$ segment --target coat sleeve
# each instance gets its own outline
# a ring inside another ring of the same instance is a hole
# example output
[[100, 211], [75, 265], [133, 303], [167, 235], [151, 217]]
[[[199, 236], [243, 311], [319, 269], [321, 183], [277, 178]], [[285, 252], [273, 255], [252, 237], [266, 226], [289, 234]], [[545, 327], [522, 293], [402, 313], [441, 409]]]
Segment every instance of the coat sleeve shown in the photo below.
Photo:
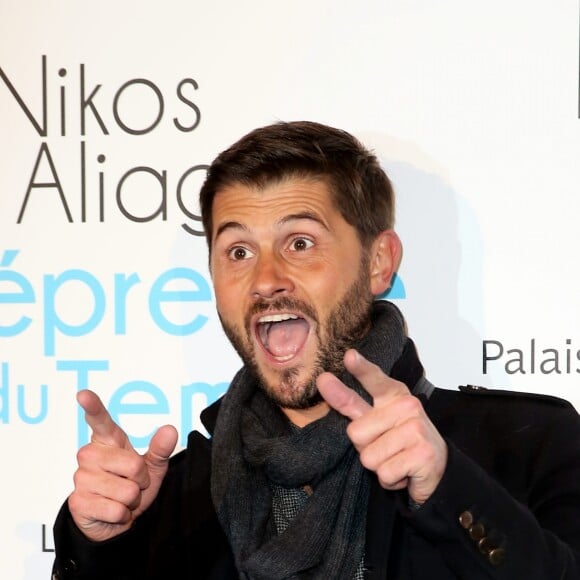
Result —
[[110, 540], [103, 542], [93, 542], [87, 539], [76, 526], [65, 502], [61, 508], [54, 525], [55, 555], [52, 572], [52, 580], [97, 580], [105, 578], [120, 580], [137, 580], [146, 577], [142, 566], [146, 560], [143, 556], [144, 536], [147, 527], [145, 520], [140, 518], [130, 530]]
[[202, 580], [229, 580], [237, 577], [230, 549], [215, 515], [209, 489], [210, 461], [210, 444], [200, 433], [192, 432], [189, 437], [187, 450], [172, 457], [169, 469], [159, 493], [151, 507], [138, 518], [130, 530], [105, 542], [91, 542], [78, 530], [65, 503], [58, 514], [54, 527], [55, 557], [52, 580], [175, 580], [195, 578]]
[[[445, 474], [434, 494], [417, 510], [403, 509], [405, 519], [418, 533], [437, 549], [447, 565], [458, 577], [476, 580], [510, 580], [522, 578], [529, 580], [580, 580], [580, 419], [570, 406], [549, 413], [550, 418], [540, 430], [533, 424], [516, 424], [512, 430], [500, 430], [488, 444], [490, 450], [483, 466], [469, 456], [470, 446], [462, 450], [448, 439], [449, 457]], [[527, 428], [536, 434], [531, 438], [524, 435]]]

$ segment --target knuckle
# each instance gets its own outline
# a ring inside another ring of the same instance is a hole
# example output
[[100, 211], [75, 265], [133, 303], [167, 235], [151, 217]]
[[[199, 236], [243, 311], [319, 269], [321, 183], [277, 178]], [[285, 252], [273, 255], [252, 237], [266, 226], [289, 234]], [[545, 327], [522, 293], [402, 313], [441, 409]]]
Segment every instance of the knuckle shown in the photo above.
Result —
[[426, 427], [423, 421], [419, 418], [415, 416], [410, 417], [407, 422], [407, 427], [411, 432], [419, 440], [424, 439], [426, 434]]
[[391, 389], [396, 393], [400, 395], [409, 395], [410, 397], [410, 393], [408, 388], [406, 384], [401, 381], [394, 379], [391, 377], [389, 377], [390, 381], [392, 381], [392, 385]]
[[377, 471], [376, 458], [374, 453], [371, 448], [366, 447], [360, 451], [359, 454], [361, 464], [367, 469], [373, 471]]
[[418, 398], [410, 394], [405, 394], [400, 399], [399, 403], [403, 408], [408, 415], [414, 415], [419, 416], [422, 412], [422, 407], [421, 403]]
[[360, 424], [357, 420], [353, 420], [348, 424], [346, 429], [347, 435], [352, 442], [356, 445], [358, 443], [362, 440], [362, 428]]
[[390, 468], [387, 464], [381, 464], [376, 471], [377, 477], [381, 486], [386, 487], [393, 485], [394, 481], [392, 470]]
[[425, 440], [420, 447], [420, 453], [424, 463], [429, 464], [433, 462], [437, 459], [437, 453], [435, 448], [430, 442]]
[[82, 501], [78, 493], [74, 492], [69, 496], [68, 501], [69, 510], [73, 513], [79, 512], [82, 506]]
[[128, 458], [125, 467], [127, 477], [133, 480], [142, 479], [146, 470], [145, 460], [141, 456], [137, 455], [133, 455]]
[[80, 448], [77, 452], [76, 456], [78, 465], [81, 465], [90, 462], [94, 456], [92, 444], [88, 444]]
[[87, 492], [93, 489], [96, 476], [95, 477], [95, 472], [84, 467], [79, 467], [74, 473], [72, 478], [74, 485], [74, 490], [78, 492], [83, 493]]
[[119, 501], [126, 506], [130, 506], [135, 504], [139, 502], [141, 494], [141, 489], [137, 482], [128, 479], [124, 479], [122, 486], [119, 486]]
[[127, 522], [130, 518], [130, 510], [125, 504], [117, 502], [107, 502], [105, 521], [113, 523], [123, 523]]
[[75, 490], [80, 488], [82, 484], [83, 480], [82, 470], [78, 469], [74, 472], [73, 477], [73, 481], [75, 488]]

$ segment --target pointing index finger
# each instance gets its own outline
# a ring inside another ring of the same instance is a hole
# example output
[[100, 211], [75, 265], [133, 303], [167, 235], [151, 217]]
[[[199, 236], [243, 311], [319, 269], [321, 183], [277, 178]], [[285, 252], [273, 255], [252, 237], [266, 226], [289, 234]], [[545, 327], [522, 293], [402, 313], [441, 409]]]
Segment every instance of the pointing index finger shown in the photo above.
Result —
[[354, 391], [348, 387], [334, 375], [328, 372], [320, 374], [317, 380], [317, 385], [319, 392], [330, 407], [352, 420], [358, 419], [372, 407]]
[[395, 396], [409, 394], [409, 390], [405, 384], [386, 375], [380, 367], [369, 361], [353, 348], [346, 351], [344, 358], [345, 367], [361, 384], [365, 390], [369, 393], [375, 402], [379, 400], [385, 401]]
[[127, 441], [127, 437], [118, 425], [113, 421], [98, 395], [90, 390], [82, 390], [77, 393], [77, 400], [79, 404], [83, 409], [85, 413], [85, 420], [93, 432], [92, 440], [107, 445], [121, 447], [126, 447]]

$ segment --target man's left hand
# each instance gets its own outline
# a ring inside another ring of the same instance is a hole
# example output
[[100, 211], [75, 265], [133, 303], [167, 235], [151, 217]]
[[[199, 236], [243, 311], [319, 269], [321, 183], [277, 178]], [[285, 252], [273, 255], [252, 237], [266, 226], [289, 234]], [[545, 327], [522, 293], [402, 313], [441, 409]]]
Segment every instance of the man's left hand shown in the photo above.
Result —
[[327, 372], [321, 374], [317, 380], [317, 386], [322, 396], [330, 406], [351, 420], [346, 432], [359, 453], [362, 466], [376, 473], [381, 487], [390, 490], [407, 489], [410, 499], [422, 505], [432, 494], [443, 476], [447, 461], [447, 445], [426, 414], [419, 399], [412, 395], [406, 385], [385, 375], [379, 367], [367, 360], [355, 350], [351, 349], [344, 354], [345, 367], [361, 384], [374, 400], [372, 406], [332, 374]]

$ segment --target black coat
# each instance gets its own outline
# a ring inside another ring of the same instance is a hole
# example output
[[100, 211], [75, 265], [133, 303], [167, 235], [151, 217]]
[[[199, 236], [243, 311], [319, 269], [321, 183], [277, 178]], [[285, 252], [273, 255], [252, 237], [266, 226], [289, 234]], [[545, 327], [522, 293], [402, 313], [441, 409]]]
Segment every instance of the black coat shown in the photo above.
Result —
[[[462, 387], [457, 391], [435, 389], [425, 405], [430, 418], [450, 445], [447, 471], [435, 492], [418, 511], [408, 507], [403, 493], [384, 491], [374, 479], [368, 510], [365, 561], [367, 579], [410, 580], [580, 580], [580, 418], [569, 404], [553, 397]], [[75, 528], [65, 503], [55, 523], [55, 579], [96, 580], [153, 580], [184, 579], [222, 580], [238, 578], [229, 546], [215, 516], [209, 492], [211, 442], [197, 432], [190, 433], [187, 449], [174, 456], [158, 497], [129, 532], [103, 543], [90, 542]], [[208, 408], [201, 417], [211, 433], [220, 403]]]

